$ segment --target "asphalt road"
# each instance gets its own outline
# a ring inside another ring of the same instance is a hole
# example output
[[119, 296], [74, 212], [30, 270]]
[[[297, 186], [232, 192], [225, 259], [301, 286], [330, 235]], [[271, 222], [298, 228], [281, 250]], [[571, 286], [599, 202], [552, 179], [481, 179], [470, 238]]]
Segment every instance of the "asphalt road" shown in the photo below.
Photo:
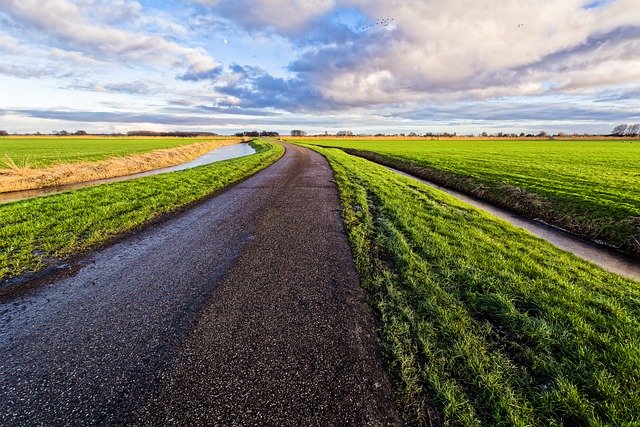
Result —
[[0, 425], [161, 425], [382, 425], [399, 423], [374, 330], [372, 315], [364, 300], [341, 221], [337, 191], [326, 159], [304, 148], [287, 146], [287, 154], [278, 162], [244, 182], [178, 216], [77, 261], [73, 274], [54, 278], [25, 293], [10, 298], [0, 303]]

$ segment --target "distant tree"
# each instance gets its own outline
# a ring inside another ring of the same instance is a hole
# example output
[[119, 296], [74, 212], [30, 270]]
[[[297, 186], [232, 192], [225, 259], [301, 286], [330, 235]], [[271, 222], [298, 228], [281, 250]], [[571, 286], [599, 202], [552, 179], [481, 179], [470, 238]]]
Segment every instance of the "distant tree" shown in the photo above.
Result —
[[337, 136], [353, 136], [353, 132], [351, 131], [343, 131], [345, 130], [337, 132]]
[[483, 137], [488, 137], [488, 136], [487, 132], [482, 132], [481, 135]]
[[525, 133], [523, 132], [522, 131], [519, 135], [519, 137], [525, 137]]
[[627, 130], [628, 126], [627, 124], [619, 124], [621, 125], [616, 125], [612, 131], [611, 134], [617, 136], [621, 136], [625, 135]]
[[74, 135], [81, 136], [87, 135], [87, 132], [83, 130], [77, 130]]
[[0, 130], [0, 136], [7, 136], [9, 135], [7, 131], [3, 130]]
[[638, 123], [631, 125], [628, 126], [626, 134], [630, 136], [638, 136], [640, 133], [640, 124]]
[[291, 136], [298, 137], [306, 136], [306, 132], [301, 130], [296, 130], [298, 129], [291, 131]]
[[275, 137], [279, 136], [279, 134], [278, 132], [270, 131], [261, 131], [260, 134], [261, 137]]
[[547, 132], [545, 131], [541, 131], [535, 136], [540, 137], [545, 137], [547, 136]]

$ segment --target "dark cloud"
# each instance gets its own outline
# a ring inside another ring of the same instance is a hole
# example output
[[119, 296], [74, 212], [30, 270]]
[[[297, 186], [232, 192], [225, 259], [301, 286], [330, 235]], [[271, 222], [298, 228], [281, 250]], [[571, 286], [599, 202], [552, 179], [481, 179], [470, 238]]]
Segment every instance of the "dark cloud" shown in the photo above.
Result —
[[221, 107], [264, 108], [275, 108], [290, 111], [307, 110], [311, 109], [320, 110], [327, 108], [328, 104], [319, 92], [301, 78], [285, 78], [275, 77], [258, 67], [236, 65], [231, 66], [229, 70], [235, 78], [233, 82], [220, 86], [216, 86], [216, 92], [221, 94], [230, 96], [240, 100], [240, 106], [234, 103], [222, 101], [218, 104]]
[[178, 80], [197, 82], [207, 80], [212, 80], [220, 76], [222, 72], [222, 67], [217, 67], [212, 69], [203, 71], [199, 71], [189, 70], [184, 74], [177, 77]]

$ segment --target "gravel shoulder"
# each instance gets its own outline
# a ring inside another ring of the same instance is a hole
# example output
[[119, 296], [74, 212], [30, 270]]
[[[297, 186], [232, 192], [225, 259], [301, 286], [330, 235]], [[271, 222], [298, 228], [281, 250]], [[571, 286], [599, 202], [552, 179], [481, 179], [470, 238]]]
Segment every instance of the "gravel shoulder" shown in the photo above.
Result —
[[280, 161], [238, 185], [180, 215], [79, 261], [78, 271], [0, 306], [0, 424], [220, 424], [231, 425], [284, 424], [400, 424], [392, 399], [391, 385], [385, 373], [371, 315], [360, 286], [340, 217], [338, 195], [329, 166], [323, 156], [301, 147], [287, 145], [287, 152]]

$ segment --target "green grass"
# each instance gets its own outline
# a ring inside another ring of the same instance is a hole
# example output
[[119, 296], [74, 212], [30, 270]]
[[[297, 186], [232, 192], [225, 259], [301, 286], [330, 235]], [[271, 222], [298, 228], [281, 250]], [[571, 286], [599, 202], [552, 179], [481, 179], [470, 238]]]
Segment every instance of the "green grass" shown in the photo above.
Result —
[[157, 138], [111, 137], [2, 137], [0, 141], [0, 162], [4, 161], [6, 155], [19, 166], [29, 165], [34, 168], [40, 168], [56, 163], [72, 163], [85, 160], [89, 161], [102, 160], [108, 158], [148, 152], [160, 149], [174, 148], [199, 142], [209, 141], [220, 138], [207, 137], [203, 138]]
[[0, 280], [43, 268], [52, 260], [64, 259], [105, 243], [119, 234], [135, 229], [165, 214], [173, 212], [237, 182], [262, 169], [277, 160], [284, 152], [282, 146], [263, 141], [253, 142], [257, 154], [215, 163], [187, 170], [78, 190], [0, 205]]
[[377, 160], [442, 184], [493, 202], [533, 218], [540, 218], [591, 239], [600, 240], [617, 247], [636, 257], [640, 257], [640, 141], [528, 141], [390, 140], [318, 140], [311, 143], [381, 154]]
[[337, 150], [314, 147], [329, 159], [339, 188], [344, 218], [357, 267], [373, 308], [378, 315], [381, 340], [408, 422], [417, 424], [429, 420], [444, 424], [469, 426], [640, 425], [640, 283], [614, 275], [558, 249], [552, 245], [426, 185], [394, 173], [381, 166]]

